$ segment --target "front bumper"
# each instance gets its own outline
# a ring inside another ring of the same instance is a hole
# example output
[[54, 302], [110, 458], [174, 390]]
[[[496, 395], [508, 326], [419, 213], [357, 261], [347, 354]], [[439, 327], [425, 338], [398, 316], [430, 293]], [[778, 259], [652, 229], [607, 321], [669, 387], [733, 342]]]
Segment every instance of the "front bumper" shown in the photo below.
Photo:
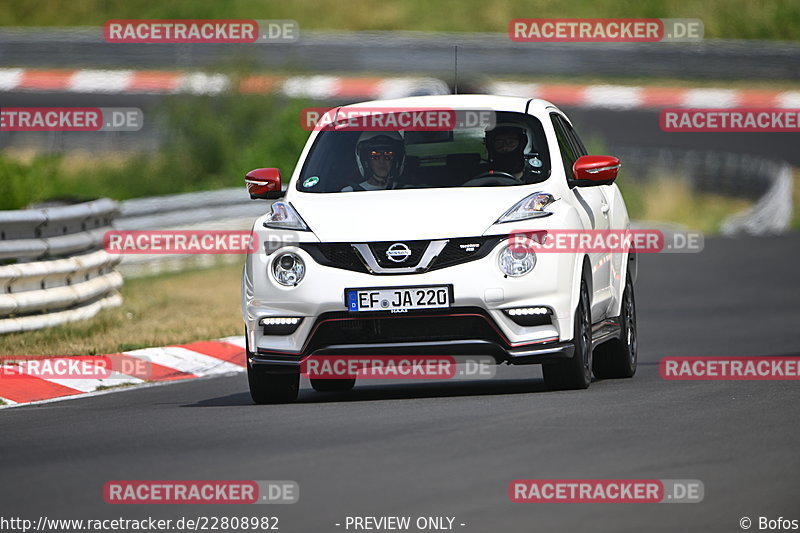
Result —
[[[533, 345], [563, 342], [572, 339], [573, 313], [570, 297], [574, 287], [575, 255], [563, 253], [538, 254], [536, 266], [530, 274], [517, 278], [504, 277], [498, 267], [498, 256], [503, 246], [502, 242], [486, 256], [478, 260], [428, 272], [406, 275], [373, 275], [320, 265], [301, 247], [289, 246], [280, 249], [298, 254], [306, 264], [305, 278], [295, 287], [279, 286], [269, 274], [272, 259], [278, 254], [249, 254], [243, 282], [243, 311], [247, 332], [248, 350], [253, 353], [290, 355], [299, 358], [309, 355], [323, 346], [312, 346], [310, 342], [322, 318], [337, 313], [343, 318], [368, 319], [373, 313], [349, 314], [344, 299], [345, 288], [377, 288], [451, 285], [453, 289], [452, 311], [463, 309], [477, 310], [497, 333], [496, 346], [480, 346], [484, 354], [487, 348], [494, 354], [519, 349], [522, 353]], [[520, 326], [505, 313], [506, 308], [535, 307], [548, 307], [552, 312], [551, 324], [532, 327]], [[299, 327], [289, 335], [264, 335], [259, 320], [270, 317], [303, 317]], [[444, 339], [430, 338], [404, 339], [402, 344], [427, 346], [424, 341], [459, 341], [490, 340], [485, 337], [472, 338], [466, 330], [460, 337]], [[330, 345], [371, 344], [389, 344], [361, 339], [356, 342], [344, 342], [333, 339]]]
[[[261, 347], [249, 352], [250, 364], [283, 367], [296, 367], [308, 356], [409, 356], [492, 357], [496, 363], [523, 364], [543, 363], [573, 356], [572, 342], [558, 342], [557, 335], [513, 345], [494, 322], [490, 314], [480, 308], [453, 308], [397, 315], [385, 312], [378, 312], [365, 315], [342, 312], [327, 313], [317, 318], [301, 350], [293, 353]], [[538, 329], [545, 333], [552, 330], [552, 325], [545, 324], [530, 329]]]
[[442, 356], [463, 357], [488, 355], [494, 358], [496, 363], [520, 364], [541, 364], [572, 357], [574, 353], [574, 344], [570, 342], [551, 342], [533, 346], [508, 349], [490, 341], [480, 340], [460, 340], [456, 341], [424, 341], [405, 343], [380, 343], [332, 345], [315, 351], [309, 355], [273, 353], [261, 350], [255, 353], [248, 353], [249, 364], [259, 366], [268, 366], [278, 370], [293, 371], [299, 368], [305, 357], [322, 356], [415, 356], [424, 355], [433, 357]]

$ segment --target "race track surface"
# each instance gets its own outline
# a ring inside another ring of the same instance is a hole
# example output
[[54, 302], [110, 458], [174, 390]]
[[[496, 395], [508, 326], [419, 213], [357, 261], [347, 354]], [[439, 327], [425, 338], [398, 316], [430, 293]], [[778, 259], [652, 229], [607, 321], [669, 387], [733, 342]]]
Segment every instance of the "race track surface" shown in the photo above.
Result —
[[[800, 234], [766, 238], [708, 239], [702, 254], [643, 255], [637, 287], [641, 352], [639, 370], [634, 379], [596, 382], [585, 392], [545, 392], [538, 367], [501, 367], [495, 380], [480, 382], [361, 384], [350, 394], [317, 394], [305, 382], [298, 404], [278, 406], [252, 406], [244, 375], [154, 387], [56, 403], [0, 410], [0, 514], [29, 518], [123, 518], [274, 515], [280, 517], [280, 532], [342, 532], [346, 515], [455, 516], [456, 530], [468, 532], [519, 531], [739, 532], [740, 517], [799, 518], [800, 456], [798, 452], [800, 389], [795, 381], [666, 382], [659, 377], [658, 362], [664, 356], [800, 355]], [[300, 501], [293, 505], [226, 506], [172, 505], [150, 506], [104, 504], [101, 488], [106, 481], [127, 479], [294, 480], [300, 484]], [[700, 479], [705, 485], [705, 501], [697, 504], [513, 504], [507, 497], [508, 482], [522, 478]]]

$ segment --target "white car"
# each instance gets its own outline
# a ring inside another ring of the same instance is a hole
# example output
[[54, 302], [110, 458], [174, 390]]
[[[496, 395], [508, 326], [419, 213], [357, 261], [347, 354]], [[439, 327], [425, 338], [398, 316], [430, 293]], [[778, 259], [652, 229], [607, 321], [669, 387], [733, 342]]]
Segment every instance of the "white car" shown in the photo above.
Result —
[[[248, 376], [252, 399], [258, 403], [288, 402], [297, 398], [301, 361], [319, 355], [365, 355], [490, 356], [496, 363], [542, 364], [545, 383], [556, 390], [588, 388], [592, 378], [628, 378], [636, 372], [637, 344], [633, 283], [636, 276], [636, 255], [629, 251], [543, 251], [532, 245], [520, 246], [520, 235], [628, 229], [627, 208], [615, 183], [619, 161], [611, 156], [589, 156], [567, 117], [554, 104], [536, 99], [479, 95], [445, 95], [363, 103], [331, 110], [334, 126], [312, 131], [284, 193], [279, 169], [256, 169], [245, 178], [252, 199], [275, 199], [269, 212], [253, 223], [260, 249], [247, 257], [242, 286], [242, 308], [246, 331]], [[388, 129], [404, 121], [362, 122], [344, 117], [398, 113], [402, 111], [450, 110], [458, 114], [458, 123], [445, 120], [428, 128]], [[311, 379], [317, 391], [350, 390], [354, 379]], [[490, 121], [472, 127], [462, 120], [467, 115], [490, 111]]]

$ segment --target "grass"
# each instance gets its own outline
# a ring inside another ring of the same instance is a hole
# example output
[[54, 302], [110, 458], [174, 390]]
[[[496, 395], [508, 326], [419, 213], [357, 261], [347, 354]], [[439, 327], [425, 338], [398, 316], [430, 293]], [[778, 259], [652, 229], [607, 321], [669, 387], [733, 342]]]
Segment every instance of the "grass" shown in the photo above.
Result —
[[617, 182], [624, 198], [631, 219], [650, 221], [658, 221], [675, 223], [708, 234], [717, 233], [724, 219], [733, 214], [746, 209], [752, 205], [751, 201], [718, 194], [694, 192], [686, 181], [666, 176], [660, 177], [644, 182], [626, 181], [623, 176]]
[[102, 385], [95, 388], [94, 392], [116, 389], [135, 386], [138, 384], [132, 383], [121, 383], [123, 384], [115, 385]]
[[791, 40], [800, 39], [800, 4], [795, 0], [636, 0], [574, 0], [568, 4], [555, 0], [442, 0], [432, 3], [426, 0], [350, 0], [346, 2], [339, 0], [233, 0], [226, 2], [197, 2], [193, 0], [174, 0], [167, 2], [152, 0], [129, 0], [125, 2], [109, 2], [105, 0], [0, 0], [0, 25], [39, 26], [100, 25], [109, 19], [159, 19], [214, 18], [295, 19], [302, 29], [351, 30], [394, 30], [484, 32], [506, 32], [509, 21], [514, 18], [607, 18], [624, 17], [698, 18], [704, 21], [706, 38], [725, 38]]
[[115, 353], [136, 348], [170, 345], [243, 334], [240, 300], [241, 265], [227, 265], [205, 270], [126, 280], [122, 289], [123, 303], [121, 307], [104, 311], [92, 319], [44, 330], [0, 335], [0, 355], [99, 355]]

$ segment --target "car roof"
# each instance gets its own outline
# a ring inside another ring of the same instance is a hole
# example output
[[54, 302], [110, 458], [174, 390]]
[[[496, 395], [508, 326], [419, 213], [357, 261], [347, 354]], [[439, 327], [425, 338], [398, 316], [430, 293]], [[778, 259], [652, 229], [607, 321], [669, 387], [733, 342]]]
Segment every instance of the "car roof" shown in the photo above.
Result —
[[503, 111], [524, 113], [527, 109], [533, 112], [541, 112], [548, 108], [557, 109], [553, 104], [545, 100], [521, 97], [475, 94], [460, 94], [458, 95], [442, 95], [418, 96], [387, 100], [377, 100], [357, 103], [345, 106], [343, 108], [373, 107], [422, 108], [488, 109], [496, 111]]

